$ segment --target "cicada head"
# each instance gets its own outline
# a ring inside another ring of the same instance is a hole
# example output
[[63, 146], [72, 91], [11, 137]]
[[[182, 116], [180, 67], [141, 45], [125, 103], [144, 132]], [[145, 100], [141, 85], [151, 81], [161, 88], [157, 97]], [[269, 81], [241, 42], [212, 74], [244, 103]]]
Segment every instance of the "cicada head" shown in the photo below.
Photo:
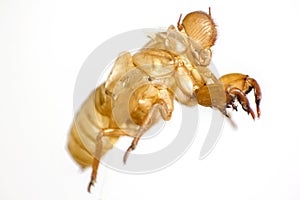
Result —
[[217, 38], [217, 31], [216, 26], [212, 18], [211, 17], [210, 10], [208, 14], [204, 12], [200, 11], [196, 11], [190, 13], [186, 15], [182, 22], [182, 24], [178, 23], [178, 29], [184, 30], [188, 37], [194, 41], [204, 49], [210, 49], [214, 44]]

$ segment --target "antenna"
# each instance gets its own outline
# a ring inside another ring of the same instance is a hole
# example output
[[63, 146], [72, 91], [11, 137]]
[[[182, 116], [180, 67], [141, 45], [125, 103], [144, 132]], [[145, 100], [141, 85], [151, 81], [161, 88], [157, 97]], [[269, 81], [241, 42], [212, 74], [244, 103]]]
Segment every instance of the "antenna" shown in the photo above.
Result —
[[183, 30], [183, 28], [181, 24], [181, 21], [182, 15], [181, 13], [179, 19], [177, 23], [177, 27], [179, 31]]

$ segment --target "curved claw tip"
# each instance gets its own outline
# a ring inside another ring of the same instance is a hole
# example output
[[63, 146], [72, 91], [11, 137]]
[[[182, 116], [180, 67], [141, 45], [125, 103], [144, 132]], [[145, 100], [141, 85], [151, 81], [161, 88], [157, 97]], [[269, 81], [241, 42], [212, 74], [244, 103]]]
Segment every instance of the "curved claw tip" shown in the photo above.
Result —
[[261, 114], [259, 107], [257, 110], [257, 117], [260, 118]]
[[90, 181], [89, 186], [88, 184], [88, 189], [87, 189], [90, 194], [91, 192], [91, 188], [94, 187], [94, 181]]
[[127, 161], [129, 154], [130, 151], [128, 149], [124, 155], [123, 160], [123, 164], [125, 165]]
[[252, 109], [250, 109], [248, 113], [249, 114], [250, 113], [254, 121], [255, 119], [255, 115]]

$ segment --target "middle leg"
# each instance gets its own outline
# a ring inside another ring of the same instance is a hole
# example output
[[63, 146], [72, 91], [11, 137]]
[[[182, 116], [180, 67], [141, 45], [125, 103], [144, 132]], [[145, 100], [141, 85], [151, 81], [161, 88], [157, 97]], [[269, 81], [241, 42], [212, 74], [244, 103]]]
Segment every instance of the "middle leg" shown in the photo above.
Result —
[[155, 120], [153, 118], [157, 109], [160, 113], [160, 115], [165, 121], [170, 120], [174, 108], [173, 103], [173, 96], [167, 89], [163, 88], [156, 88], [158, 89], [158, 93], [157, 98], [155, 102], [150, 109], [148, 113], [144, 119], [141, 126], [133, 140], [131, 144], [128, 148], [124, 155], [123, 160], [124, 164], [126, 164], [127, 159], [131, 151], [133, 151], [136, 147], [140, 139], [148, 128], [152, 125]]

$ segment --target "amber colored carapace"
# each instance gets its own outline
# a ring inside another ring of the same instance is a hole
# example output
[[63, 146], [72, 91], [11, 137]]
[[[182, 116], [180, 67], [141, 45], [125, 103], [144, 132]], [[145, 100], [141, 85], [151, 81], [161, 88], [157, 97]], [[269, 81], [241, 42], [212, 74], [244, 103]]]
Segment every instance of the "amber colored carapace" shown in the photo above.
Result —
[[[208, 68], [212, 57], [211, 49], [217, 38], [217, 29], [210, 12], [195, 11], [186, 15], [181, 22], [181, 15], [176, 28], [173, 24], [164, 32], [159, 32], [139, 51], [133, 54], [126, 52], [121, 53], [115, 63], [108, 77], [87, 99], [83, 104], [75, 117], [68, 139], [68, 149], [74, 160], [83, 168], [89, 167], [93, 168], [90, 182], [88, 186], [88, 192], [96, 181], [97, 171], [101, 157], [110, 150], [121, 136], [128, 136], [134, 139], [125, 154], [123, 161], [126, 162], [130, 152], [134, 150], [143, 134], [154, 124], [161, 120], [170, 120], [174, 107], [174, 100], [187, 106], [193, 106], [200, 105], [219, 109], [228, 118], [227, 108], [237, 109], [237, 103], [241, 104], [242, 109], [251, 115], [253, 119], [260, 116], [260, 110], [261, 90], [256, 80], [246, 75], [238, 73], [233, 73], [217, 78]], [[251, 109], [247, 95], [253, 88], [257, 114]]]

